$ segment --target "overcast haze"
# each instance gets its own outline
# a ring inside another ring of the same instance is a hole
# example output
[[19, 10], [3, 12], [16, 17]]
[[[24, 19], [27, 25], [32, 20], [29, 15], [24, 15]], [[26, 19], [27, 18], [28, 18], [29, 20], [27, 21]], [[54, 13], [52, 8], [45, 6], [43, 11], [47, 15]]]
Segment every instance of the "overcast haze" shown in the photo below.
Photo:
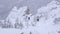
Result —
[[42, 6], [44, 6], [48, 3], [52, 1], [53, 0], [0, 0], [0, 19], [5, 19], [8, 15], [10, 11], [12, 8], [12, 7], [17, 6], [18, 8], [24, 6], [28, 6], [29, 7], [31, 12], [34, 11], [32, 12], [36, 13], [37, 9]]

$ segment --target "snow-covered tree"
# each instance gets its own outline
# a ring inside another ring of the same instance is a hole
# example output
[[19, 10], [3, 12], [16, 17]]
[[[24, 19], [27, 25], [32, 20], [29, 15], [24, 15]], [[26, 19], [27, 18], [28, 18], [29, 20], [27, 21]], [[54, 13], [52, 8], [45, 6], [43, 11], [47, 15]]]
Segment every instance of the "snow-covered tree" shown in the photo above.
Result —
[[39, 16], [43, 18], [44, 16], [45, 20], [52, 18], [50, 17], [53, 17], [54, 13], [53, 14], [54, 10], [56, 12], [55, 10], [59, 8], [59, 4], [60, 5], [58, 1], [54, 0], [53, 1], [49, 3], [45, 6], [42, 7], [38, 9], [37, 14], [41, 15]]
[[22, 29], [24, 27], [21, 21], [17, 20], [19, 19], [17, 17], [16, 21], [15, 25], [14, 23], [15, 28]]
[[55, 23], [53, 24], [60, 24], [60, 17], [56, 18], [55, 18], [53, 22]]
[[29, 15], [30, 13], [30, 11], [28, 7], [26, 11], [25, 12], [24, 10], [25, 14]]
[[29, 33], [32, 34], [32, 32]]
[[24, 32], [23, 32], [19, 34], [24, 34]]
[[57, 32], [60, 34], [60, 31]]
[[2, 25], [2, 28], [12, 28], [13, 27], [11, 22], [9, 20], [9, 18], [7, 22], [6, 19]]

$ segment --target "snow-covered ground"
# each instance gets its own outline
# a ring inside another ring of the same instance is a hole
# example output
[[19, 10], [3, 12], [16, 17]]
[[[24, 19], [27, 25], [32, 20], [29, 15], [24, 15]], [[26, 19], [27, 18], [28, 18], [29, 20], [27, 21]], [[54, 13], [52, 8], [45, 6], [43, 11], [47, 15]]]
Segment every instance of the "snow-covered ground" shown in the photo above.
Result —
[[[13, 24], [13, 28], [2, 28], [3, 26], [0, 25], [1, 27], [0, 27], [0, 34], [60, 34], [60, 3], [57, 1], [54, 0], [54, 1], [51, 2], [46, 5], [46, 6], [43, 6], [41, 8], [37, 9], [37, 13], [35, 15], [32, 15], [31, 13], [28, 12], [28, 13], [26, 14], [26, 11], [29, 11], [27, 6], [21, 7], [21, 8], [17, 9], [17, 7], [14, 7], [7, 18], [6, 18], [6, 21], [8, 21], [8, 22], [5, 22], [3, 19], [2, 21], [4, 21], [4, 23], [8, 23], [9, 24], [9, 23], [12, 23]], [[14, 26], [14, 24], [19, 23], [16, 25], [17, 27]], [[19, 27], [22, 26], [21, 29]], [[22, 23], [23, 25], [20, 24]], [[16, 21], [16, 20], [18, 20]], [[8, 22], [10, 22], [8, 23]], [[10, 26], [8, 25], [8, 26]], [[9, 20], [9, 21], [8, 20]]]

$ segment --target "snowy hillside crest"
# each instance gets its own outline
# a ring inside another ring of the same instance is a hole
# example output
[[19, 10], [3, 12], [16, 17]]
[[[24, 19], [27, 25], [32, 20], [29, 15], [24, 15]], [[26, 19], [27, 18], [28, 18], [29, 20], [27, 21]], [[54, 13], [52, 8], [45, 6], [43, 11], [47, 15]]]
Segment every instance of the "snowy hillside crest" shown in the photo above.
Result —
[[[52, 1], [45, 6], [41, 7], [41, 8], [37, 9], [37, 12], [36, 15], [32, 15], [32, 13], [30, 13], [29, 8], [27, 6], [21, 7], [18, 10], [17, 7], [12, 8], [12, 10], [10, 11], [10, 13], [7, 18], [3, 21], [3, 23], [0, 23], [0, 24], [3, 24], [3, 25], [1, 25], [2, 28], [19, 28], [21, 29], [25, 27], [29, 27], [29, 26], [36, 26], [37, 23], [41, 22], [42, 19], [44, 21], [44, 20], [48, 20], [52, 18], [56, 18], [55, 16], [58, 15], [58, 17], [60, 17], [58, 14], [60, 14], [59, 11], [60, 11], [60, 3], [58, 1], [56, 1], [57, 0]], [[57, 13], [59, 13], [57, 14]], [[4, 26], [3, 26], [4, 25]]]

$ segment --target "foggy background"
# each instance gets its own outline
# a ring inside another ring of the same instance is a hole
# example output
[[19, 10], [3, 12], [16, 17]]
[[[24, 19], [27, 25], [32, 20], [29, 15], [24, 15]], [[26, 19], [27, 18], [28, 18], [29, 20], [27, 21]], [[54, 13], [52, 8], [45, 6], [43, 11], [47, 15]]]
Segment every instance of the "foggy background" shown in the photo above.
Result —
[[[19, 8], [23, 6], [28, 6], [31, 12], [33, 12], [34, 15], [37, 11], [37, 9], [41, 7], [41, 6], [45, 6], [46, 4], [52, 1], [53, 0], [0, 0], [0, 20], [5, 19], [9, 14], [11, 10], [14, 6], [17, 6]], [[60, 0], [56, 0], [59, 1], [60, 1]]]

